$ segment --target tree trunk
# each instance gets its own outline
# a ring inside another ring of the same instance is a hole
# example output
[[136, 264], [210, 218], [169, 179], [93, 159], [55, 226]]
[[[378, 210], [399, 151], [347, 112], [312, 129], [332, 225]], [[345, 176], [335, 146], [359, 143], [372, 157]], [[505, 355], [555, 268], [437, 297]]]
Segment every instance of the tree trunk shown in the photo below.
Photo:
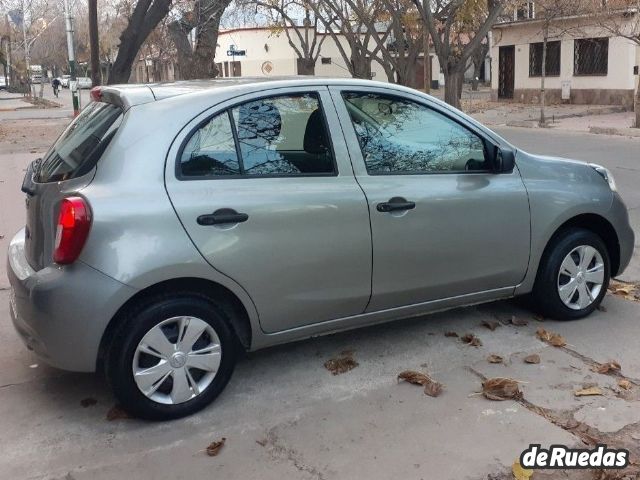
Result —
[[91, 62], [91, 75], [92, 83], [94, 87], [101, 84], [101, 72], [99, 54], [99, 39], [98, 30], [97, 7], [97, 0], [88, 0], [89, 31], [90, 54]]
[[130, 18], [127, 26], [120, 36], [120, 43], [117, 56], [112, 66], [110, 75], [108, 80], [108, 84], [127, 83], [131, 75], [132, 67], [136, 59], [140, 48], [150, 33], [169, 12], [172, 0], [139, 0]]
[[[182, 79], [215, 78], [218, 73], [214, 60], [220, 20], [226, 6], [230, 1], [222, 0], [217, 2], [210, 2], [200, 8], [210, 9], [216, 7], [215, 11], [210, 18], [198, 19], [194, 22], [190, 22], [187, 17], [171, 22], [168, 26], [169, 32], [177, 51], [178, 70]], [[196, 46], [194, 50], [188, 37], [189, 32], [196, 27]]]
[[539, 127], [545, 127], [546, 125], [545, 109], [546, 97], [545, 87], [546, 67], [547, 46], [548, 38], [548, 26], [544, 30], [543, 43], [541, 65], [541, 83], [540, 108], [540, 112]]
[[460, 108], [460, 100], [463, 80], [464, 72], [457, 70], [452, 70], [444, 69], [445, 79], [445, 94], [444, 98], [446, 103], [447, 103], [455, 108]]

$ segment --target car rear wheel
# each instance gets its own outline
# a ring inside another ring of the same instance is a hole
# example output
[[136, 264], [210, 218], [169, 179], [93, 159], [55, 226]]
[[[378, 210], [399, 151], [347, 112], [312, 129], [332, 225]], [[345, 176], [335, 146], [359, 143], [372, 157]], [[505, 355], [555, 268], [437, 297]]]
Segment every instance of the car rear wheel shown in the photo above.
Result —
[[561, 233], [550, 244], [541, 261], [532, 295], [534, 308], [547, 317], [562, 320], [578, 319], [590, 314], [599, 306], [606, 293], [610, 278], [610, 261], [606, 246], [600, 237], [591, 231], [583, 229], [571, 229]]
[[124, 409], [138, 417], [156, 420], [177, 418], [191, 414], [203, 408], [214, 400], [225, 387], [231, 376], [235, 364], [237, 343], [230, 327], [230, 320], [222, 309], [217, 307], [213, 300], [198, 295], [184, 294], [158, 297], [147, 301], [132, 310], [122, 322], [109, 349], [106, 366], [107, 376], [116, 397]]

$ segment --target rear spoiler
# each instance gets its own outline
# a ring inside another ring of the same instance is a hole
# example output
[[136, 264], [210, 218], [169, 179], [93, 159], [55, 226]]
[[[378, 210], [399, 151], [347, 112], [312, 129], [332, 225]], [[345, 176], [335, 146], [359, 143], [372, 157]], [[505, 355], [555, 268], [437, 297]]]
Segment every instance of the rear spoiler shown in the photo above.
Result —
[[152, 102], [156, 100], [153, 92], [149, 86], [145, 85], [128, 85], [124, 85], [102, 86], [98, 86], [91, 89], [90, 94], [92, 100], [114, 104], [126, 111], [133, 106]]

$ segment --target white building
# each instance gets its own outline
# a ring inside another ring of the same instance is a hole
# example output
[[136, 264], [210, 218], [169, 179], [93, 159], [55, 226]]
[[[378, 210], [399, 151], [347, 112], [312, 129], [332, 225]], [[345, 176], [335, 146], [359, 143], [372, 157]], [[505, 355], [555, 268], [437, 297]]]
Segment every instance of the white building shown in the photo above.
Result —
[[[272, 29], [264, 27], [250, 27], [227, 30], [219, 33], [217, 49], [215, 59], [222, 76], [277, 76], [302, 74], [297, 55], [291, 46], [285, 32], [275, 33]], [[326, 36], [320, 48], [320, 56], [315, 66], [315, 76], [351, 77], [338, 47], [332, 36], [327, 33], [318, 33], [318, 44], [321, 37]], [[437, 57], [431, 53], [431, 69], [432, 85], [443, 84], [443, 79]], [[424, 78], [423, 57], [418, 60], [415, 82], [411, 85], [415, 88], [424, 88]], [[371, 65], [373, 80], [388, 81], [386, 74], [378, 62], [373, 61]], [[342, 35], [338, 35], [345, 51], [349, 52], [348, 43]], [[292, 39], [298, 47], [300, 43], [296, 34], [291, 32]], [[302, 33], [303, 27], [298, 27]], [[238, 51], [244, 54], [237, 55]], [[313, 32], [309, 35], [312, 39]]]
[[[640, 62], [640, 46], [622, 37], [612, 35], [596, 25], [593, 17], [580, 15], [560, 18], [552, 22], [548, 41], [545, 82], [546, 98], [549, 103], [569, 102], [579, 104], [604, 104], [621, 105], [632, 108], [638, 83], [638, 66]], [[492, 29], [492, 99], [502, 99], [528, 103], [539, 103], [542, 57], [542, 19], [536, 18], [534, 9], [530, 7], [529, 18], [498, 24]], [[633, 14], [620, 17], [620, 23], [630, 28], [638, 24]]]

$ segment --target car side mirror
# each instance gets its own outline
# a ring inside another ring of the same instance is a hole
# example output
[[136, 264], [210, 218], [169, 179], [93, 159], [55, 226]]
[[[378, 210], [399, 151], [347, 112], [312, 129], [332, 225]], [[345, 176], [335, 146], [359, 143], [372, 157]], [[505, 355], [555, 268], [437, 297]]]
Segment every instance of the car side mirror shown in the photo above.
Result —
[[509, 148], [502, 148], [496, 146], [495, 149], [494, 165], [494, 169], [495, 173], [512, 173], [515, 166], [515, 151]]

